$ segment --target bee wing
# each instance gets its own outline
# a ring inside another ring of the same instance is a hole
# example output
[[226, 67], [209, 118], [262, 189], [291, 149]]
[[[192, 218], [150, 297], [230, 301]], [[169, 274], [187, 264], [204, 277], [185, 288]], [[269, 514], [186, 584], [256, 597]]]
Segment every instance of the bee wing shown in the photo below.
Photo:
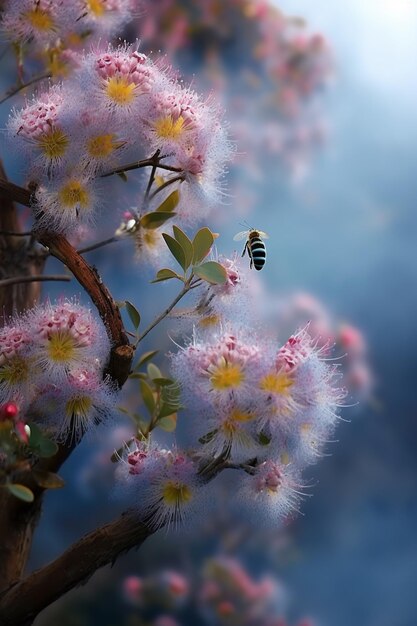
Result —
[[270, 236], [266, 233], [262, 231], [258, 231], [260, 236], [264, 239], [268, 239], [269, 237]]
[[245, 230], [247, 231], [242, 231], [236, 234], [233, 238], [234, 241], [239, 241], [245, 239], [243, 238], [247, 238], [248, 234], [249, 231]]

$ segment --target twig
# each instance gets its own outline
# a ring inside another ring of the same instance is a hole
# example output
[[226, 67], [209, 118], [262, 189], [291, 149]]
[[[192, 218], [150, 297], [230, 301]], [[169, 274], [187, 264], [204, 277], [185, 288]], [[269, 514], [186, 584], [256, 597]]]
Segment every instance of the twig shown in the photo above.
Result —
[[149, 197], [150, 200], [154, 198], [158, 193], [162, 191], [170, 185], [174, 183], [175, 182], [179, 181], [183, 182], [185, 179], [185, 175], [184, 173], [182, 174], [174, 177], [166, 181], [153, 192]]
[[72, 277], [65, 275], [33, 275], [31, 276], [18, 276], [1, 280], [0, 281], [0, 288], [8, 286], [15, 284], [24, 283], [34, 282], [49, 281], [70, 281]]
[[[105, 173], [100, 176], [102, 178], [111, 176], [115, 174], [123, 173], [129, 171], [145, 167], [154, 166], [155, 162], [154, 157], [151, 158], [133, 162], [117, 168]], [[163, 157], [158, 158], [157, 166], [158, 168], [174, 172], [183, 172], [182, 168], [179, 168], [174, 166], [166, 165], [160, 162]]]
[[20, 232], [22, 231], [14, 231], [0, 230], [0, 235], [11, 236], [17, 236], [15, 237], [24, 236], [30, 236], [32, 235], [32, 231]]
[[120, 241], [120, 237], [116, 236], [107, 239], [85, 247], [77, 250], [78, 253], [81, 254], [92, 251], [99, 248], [114, 242]]
[[169, 306], [156, 318], [139, 337], [137, 341], [136, 346], [147, 336], [149, 332], [165, 318], [182, 298], [191, 288], [189, 282], [187, 282], [184, 287], [181, 291]]
[[145, 192], [144, 197], [144, 207], [146, 207], [150, 192], [153, 183], [155, 179], [155, 175], [158, 164], [159, 159], [158, 159], [160, 152], [159, 148], [153, 157], [154, 161], [148, 182]]
[[20, 84], [11, 88], [5, 93], [3, 97], [0, 98], [0, 105], [6, 101], [13, 96], [25, 88], [35, 83], [47, 78], [51, 78], [51, 74], [49, 73], [44, 73], [36, 76], [24, 83], [20, 83]]

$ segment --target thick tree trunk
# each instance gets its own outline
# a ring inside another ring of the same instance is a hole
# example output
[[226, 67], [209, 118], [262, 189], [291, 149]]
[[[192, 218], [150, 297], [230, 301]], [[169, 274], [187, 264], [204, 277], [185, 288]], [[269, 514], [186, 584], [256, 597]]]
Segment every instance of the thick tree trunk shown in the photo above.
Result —
[[[41, 497], [31, 504], [21, 502], [4, 490], [0, 488], [0, 590], [5, 589], [22, 577], [31, 546], [33, 532], [39, 516], [41, 505]], [[42, 273], [46, 258], [37, 254], [27, 245], [28, 239], [24, 237], [4, 234], [0, 233], [0, 279], [20, 276], [30, 276]], [[41, 287], [39, 282], [29, 282], [16, 284], [0, 288], [0, 327], [5, 324], [13, 313], [19, 313], [33, 306], [39, 300]], [[0, 231], [13, 232], [21, 232], [21, 226], [13, 201], [5, 197], [0, 197]], [[0, 160], [0, 178], [6, 179], [6, 175]]]

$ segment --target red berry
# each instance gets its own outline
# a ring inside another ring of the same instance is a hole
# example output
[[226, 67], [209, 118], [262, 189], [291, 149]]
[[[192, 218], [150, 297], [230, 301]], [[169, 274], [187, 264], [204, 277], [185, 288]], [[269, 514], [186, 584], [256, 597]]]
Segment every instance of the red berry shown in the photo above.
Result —
[[8, 420], [12, 420], [15, 419], [18, 414], [19, 410], [16, 404], [12, 402], [9, 402], [5, 404], [0, 408], [0, 419]]

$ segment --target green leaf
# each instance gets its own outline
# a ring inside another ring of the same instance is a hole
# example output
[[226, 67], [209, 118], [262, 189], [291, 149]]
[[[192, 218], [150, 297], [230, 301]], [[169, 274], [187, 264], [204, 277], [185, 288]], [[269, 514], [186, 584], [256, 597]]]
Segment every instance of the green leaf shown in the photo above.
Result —
[[175, 190], [166, 198], [156, 210], [156, 212], [171, 212], [175, 209], [179, 202], [179, 191]]
[[150, 386], [145, 381], [141, 380], [140, 383], [140, 388], [142, 396], [144, 403], [148, 410], [151, 416], [153, 416], [156, 407], [153, 392]]
[[163, 386], [161, 394], [161, 399], [164, 404], [168, 405], [173, 408], [173, 413], [181, 408], [180, 398], [181, 392], [179, 384], [175, 382], [168, 386]]
[[140, 356], [138, 361], [136, 364], [134, 369], [136, 370], [138, 369], [148, 361], [154, 357], [158, 352], [158, 350], [153, 350], [155, 351], [149, 351], [144, 353]]
[[157, 378], [161, 378], [162, 374], [160, 370], [155, 364], [151, 363], [149, 363], [147, 367], [147, 373], [149, 378], [152, 379]]
[[227, 280], [227, 274], [225, 268], [220, 264], [213, 261], [209, 261], [193, 268], [193, 273], [202, 279], [212, 284], [224, 284]]
[[35, 469], [33, 472], [34, 477], [38, 485], [44, 488], [49, 489], [56, 489], [61, 488], [65, 485], [65, 481], [57, 474], [52, 472], [44, 471], [46, 470]]
[[117, 175], [125, 182], [129, 181], [128, 180], [126, 173], [127, 172], [121, 171], [123, 172], [117, 172]]
[[34, 501], [34, 495], [32, 491], [27, 487], [23, 485], [19, 484], [7, 484], [6, 486], [9, 492], [16, 497], [23, 501], [30, 503]]
[[214, 242], [214, 238], [212, 233], [209, 228], [205, 227], [197, 232], [194, 238], [193, 243], [194, 254], [193, 257], [193, 263], [196, 264], [201, 262], [208, 254]]
[[161, 233], [167, 245], [171, 252], [174, 257], [184, 270], [186, 269], [186, 265], [185, 254], [184, 250], [181, 245], [177, 241], [176, 239], [165, 233]]
[[39, 451], [38, 453], [39, 457], [44, 458], [49, 458], [55, 455], [58, 451], [58, 445], [53, 441], [45, 437], [42, 441], [39, 447]]
[[186, 234], [178, 227], [174, 224], [173, 229], [174, 236], [177, 241], [182, 247], [184, 251], [186, 267], [184, 268], [186, 271], [191, 264], [193, 260], [194, 252], [193, 244]]
[[142, 379], [146, 380], [148, 375], [142, 372], [134, 372], [129, 375], [130, 380], [131, 379]]
[[153, 378], [153, 383], [158, 386], [164, 387], [165, 386], [172, 385], [173, 382], [172, 379], [163, 377], [155, 377], [157, 378]]
[[32, 448], [38, 447], [40, 444], [41, 439], [43, 438], [43, 434], [40, 428], [35, 424], [31, 422], [28, 424], [30, 428], [29, 446]]
[[167, 268], [166, 268], [159, 270], [155, 279], [151, 281], [151, 283], [155, 283], [165, 281], [170, 279], [175, 278], [182, 280], [183, 280], [182, 277], [172, 270]]
[[163, 225], [167, 221], [176, 215], [176, 213], [158, 210], [158, 211], [148, 213], [143, 216], [140, 220], [140, 227], [147, 229], [155, 229]]
[[271, 437], [267, 435], [263, 432], [261, 431], [258, 436], [258, 441], [260, 445], [264, 446], [269, 445], [270, 441], [271, 441]]
[[158, 416], [158, 418], [162, 418], [171, 415], [175, 413], [181, 408], [180, 405], [167, 403], [163, 403], [160, 409]]
[[58, 450], [58, 445], [53, 441], [46, 436], [44, 434], [40, 428], [34, 423], [30, 421], [29, 425], [30, 429], [29, 446], [33, 451], [36, 455], [42, 458], [48, 458], [54, 456]]
[[173, 432], [176, 428], [177, 418], [176, 414], [171, 414], [171, 415], [160, 418], [157, 423], [158, 427], [168, 432]]
[[138, 311], [134, 305], [128, 301], [126, 299], [125, 304], [126, 302], [126, 308], [130, 319], [135, 329], [138, 329], [140, 322], [140, 315]]
[[214, 438], [218, 431], [218, 429], [214, 429], [214, 430], [207, 433], [198, 440], [201, 444], [205, 444], [210, 442]]

